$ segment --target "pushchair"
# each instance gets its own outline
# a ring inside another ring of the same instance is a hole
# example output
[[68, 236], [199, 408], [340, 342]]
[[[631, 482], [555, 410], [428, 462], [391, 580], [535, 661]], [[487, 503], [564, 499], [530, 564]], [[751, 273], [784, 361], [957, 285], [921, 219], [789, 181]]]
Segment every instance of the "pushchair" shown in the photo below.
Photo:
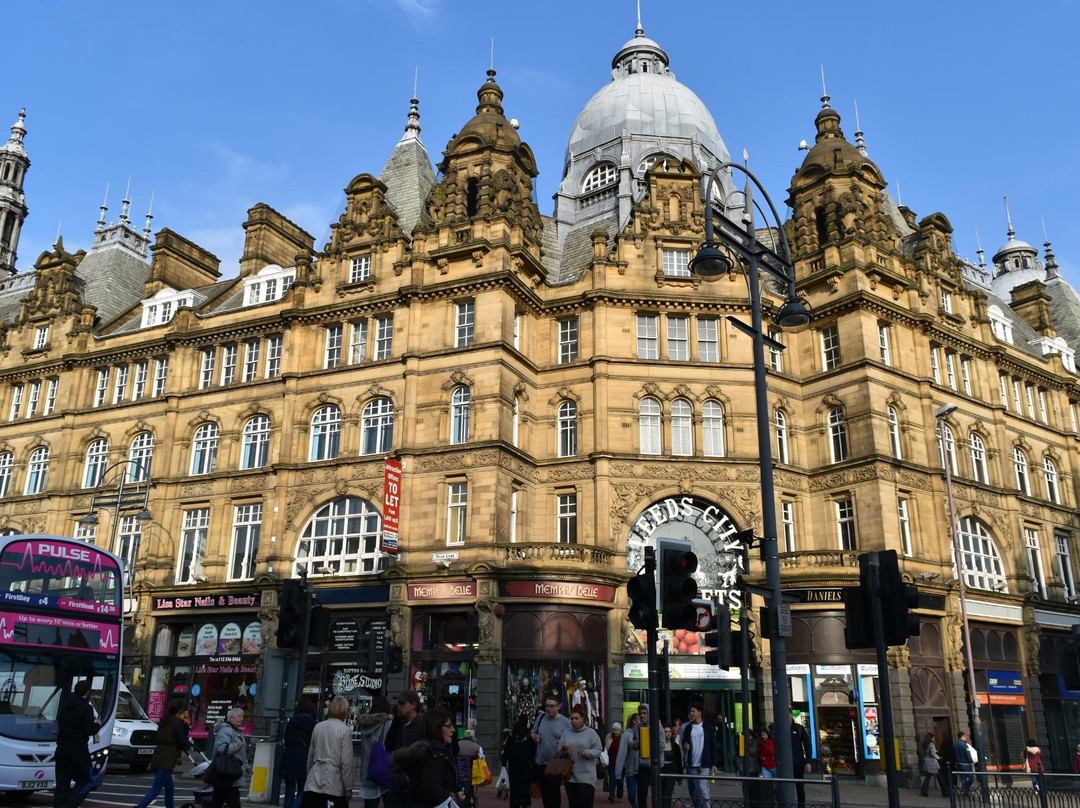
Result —
[[[180, 808], [208, 808], [211, 803], [214, 791], [213, 786], [203, 784], [193, 789], [193, 800], [181, 803]], [[210, 765], [210, 761], [204, 754], [200, 753], [202, 761], [197, 763], [192, 755], [188, 752], [187, 756], [191, 762], [196, 764], [184, 775], [199, 780]]]

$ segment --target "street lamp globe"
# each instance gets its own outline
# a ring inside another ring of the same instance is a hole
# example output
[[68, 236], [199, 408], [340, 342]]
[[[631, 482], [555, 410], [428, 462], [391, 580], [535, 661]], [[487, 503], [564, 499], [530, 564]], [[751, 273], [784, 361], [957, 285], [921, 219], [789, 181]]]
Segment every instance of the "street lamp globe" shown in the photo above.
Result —
[[798, 331], [806, 327], [812, 321], [812, 312], [804, 300], [796, 297], [790, 297], [778, 310], [774, 319], [777, 325], [786, 330]]
[[699, 250], [695, 257], [689, 263], [689, 270], [696, 275], [703, 277], [714, 277], [730, 273], [733, 267], [730, 257], [717, 247], [715, 243], [706, 242]]

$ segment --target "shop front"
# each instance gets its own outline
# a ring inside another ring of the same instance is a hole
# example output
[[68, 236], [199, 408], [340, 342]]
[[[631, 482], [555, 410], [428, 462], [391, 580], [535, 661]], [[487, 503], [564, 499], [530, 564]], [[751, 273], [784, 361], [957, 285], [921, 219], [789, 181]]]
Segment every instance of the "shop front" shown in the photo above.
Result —
[[211, 735], [216, 724], [223, 721], [230, 707], [242, 707], [245, 712], [244, 732], [250, 735], [252, 715], [257, 693], [260, 661], [263, 651], [263, 632], [259, 613], [261, 594], [258, 590], [224, 594], [189, 594], [155, 597], [153, 602], [156, 624], [147, 697], [147, 713], [155, 721], [164, 716], [168, 700], [175, 698], [184, 702], [192, 717], [191, 738], [203, 739]]
[[1071, 616], [1043, 615], [1036, 611], [1036, 618], [1042, 624], [1057, 624], [1055, 629], [1044, 628], [1040, 638], [1039, 661], [1039, 678], [1042, 712], [1045, 722], [1045, 735], [1049, 743], [1044, 759], [1048, 771], [1073, 772], [1075, 750], [1080, 746], [1080, 690], [1069, 688], [1064, 676], [1063, 655], [1067, 645], [1072, 641], [1072, 635], [1062, 624], [1068, 624]]
[[545, 698], [558, 699], [564, 715], [576, 706], [585, 711], [587, 724], [600, 731], [605, 730], [613, 719], [606, 715], [608, 700], [607, 664], [608, 646], [608, 614], [616, 594], [612, 585], [565, 580], [542, 579], [502, 582], [500, 592], [505, 608], [502, 635], [505, 688], [503, 707], [504, 726], [512, 728], [519, 715], [534, 716]]
[[1027, 695], [1021, 664], [1019, 630], [1009, 626], [972, 622], [970, 631], [978, 702], [982, 724], [987, 771], [1020, 772], [1024, 764], [1026, 740], [1033, 734], [1033, 728], [1028, 726]]
[[473, 579], [409, 583], [406, 589], [411, 612], [411, 622], [409, 630], [410, 664], [407, 685], [420, 695], [422, 709], [440, 708], [452, 713], [456, 726], [475, 730], [478, 687], [477, 655], [480, 639], [479, 615], [475, 607], [477, 584]]

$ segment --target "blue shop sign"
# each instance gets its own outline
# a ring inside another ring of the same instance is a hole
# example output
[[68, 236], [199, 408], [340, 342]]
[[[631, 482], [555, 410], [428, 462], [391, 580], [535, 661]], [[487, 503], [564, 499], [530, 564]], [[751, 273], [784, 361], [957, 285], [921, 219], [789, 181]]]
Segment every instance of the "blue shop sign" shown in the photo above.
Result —
[[987, 677], [987, 693], [1010, 694], [1020, 694], [1024, 693], [1022, 674], [1017, 672], [991, 671], [989, 669], [986, 673]]

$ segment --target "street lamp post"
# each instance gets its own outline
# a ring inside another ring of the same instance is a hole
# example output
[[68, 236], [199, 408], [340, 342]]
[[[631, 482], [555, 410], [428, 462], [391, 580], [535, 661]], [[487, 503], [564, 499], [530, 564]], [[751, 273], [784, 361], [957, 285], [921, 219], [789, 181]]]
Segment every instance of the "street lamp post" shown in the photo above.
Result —
[[[150, 482], [148, 470], [139, 460], [126, 459], [112, 464], [102, 471], [93, 492], [87, 514], [77, 521], [85, 527], [97, 526], [99, 521], [95, 511], [113, 509], [108, 551], [115, 553], [121, 515], [126, 511], [135, 511], [135, 519], [142, 523], [152, 521], [152, 516], [148, 509]], [[129, 599], [133, 600], [134, 569], [139, 547], [139, 538], [137, 534], [134, 548], [130, 548], [130, 569], [126, 574]], [[118, 483], [105, 486], [109, 475], [117, 469], [122, 469]]]
[[[709, 175], [705, 193], [705, 242], [690, 263], [690, 270], [699, 276], [710, 277], [730, 273], [736, 264], [732, 255], [746, 268], [751, 312], [751, 326], [731, 317], [726, 318], [730, 324], [753, 340], [754, 383], [762, 507], [762, 553], [765, 566], [770, 636], [770, 657], [772, 673], [773, 721], [777, 733], [778, 803], [784, 807], [795, 804], [793, 783], [786, 781], [793, 777], [793, 751], [788, 739], [791, 720], [786, 665], [786, 641], [779, 631], [782, 594], [776, 520], [771, 433], [768, 411], [765, 346], [783, 349], [763, 333], [761, 274], [765, 273], [783, 286], [785, 299], [774, 320], [780, 327], [795, 328], [806, 326], [812, 318], [809, 308], [796, 292], [794, 268], [787, 239], [773, 203], [756, 177], [744, 166], [726, 161]], [[713, 207], [713, 189], [718, 176], [735, 168], [745, 174], [742, 226], [728, 218], [726, 200], [721, 214]], [[753, 190], [759, 190], [775, 220], [783, 254], [776, 253], [758, 240], [755, 228]]]
[[970, 627], [968, 618], [962, 556], [957, 533], [957, 522], [949, 450], [944, 437], [944, 420], [959, 408], [955, 403], [947, 403], [935, 410], [934, 415], [937, 421], [937, 431], [945, 473], [946, 491], [948, 504], [950, 525], [950, 540], [957, 578], [963, 640], [968, 683], [968, 700], [969, 718], [972, 740], [979, 758], [985, 767], [985, 759], [981, 718], [977, 696], [975, 671], [973, 661]]

